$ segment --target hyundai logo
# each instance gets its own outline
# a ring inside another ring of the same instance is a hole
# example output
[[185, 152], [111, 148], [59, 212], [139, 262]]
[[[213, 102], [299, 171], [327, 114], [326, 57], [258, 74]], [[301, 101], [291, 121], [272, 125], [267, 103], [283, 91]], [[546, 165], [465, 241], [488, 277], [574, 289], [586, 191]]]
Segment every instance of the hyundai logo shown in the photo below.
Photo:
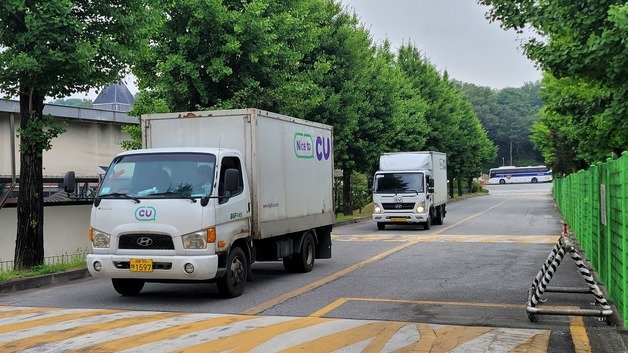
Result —
[[153, 240], [149, 237], [141, 237], [137, 239], [137, 244], [143, 247], [147, 247], [153, 244]]
[[395, 204], [394, 208], [397, 209], [401, 209], [403, 206], [400, 204]]

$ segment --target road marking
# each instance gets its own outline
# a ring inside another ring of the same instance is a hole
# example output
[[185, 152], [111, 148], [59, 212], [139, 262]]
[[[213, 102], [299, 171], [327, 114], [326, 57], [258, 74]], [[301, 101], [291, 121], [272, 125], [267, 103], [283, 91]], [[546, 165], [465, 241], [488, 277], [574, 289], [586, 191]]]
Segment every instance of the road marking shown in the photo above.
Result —
[[[59, 351], [104, 352], [120, 351], [135, 352], [169, 352], [173, 351], [192, 352], [294, 352], [312, 351], [321, 352], [374, 352], [447, 351], [461, 347], [466, 351], [524, 351], [546, 351], [548, 341], [540, 340], [539, 336], [549, 336], [549, 331], [540, 330], [422, 324], [416, 323], [307, 317], [255, 316], [160, 312], [120, 311], [82, 309], [80, 313], [73, 309], [57, 309], [62, 314], [56, 318], [75, 316], [75, 320], [63, 320], [12, 332], [22, 334], [11, 341], [5, 342], [0, 348], [2, 352], [54, 352]], [[0, 320], [0, 329], [13, 325]], [[33, 336], [25, 337], [26, 332]], [[17, 314], [21, 309], [13, 310]], [[87, 322], [92, 324], [78, 325]]]
[[57, 316], [38, 318], [31, 320], [19, 321], [21, 322], [0, 326], [0, 333], [5, 333], [36, 327], [45, 326], [57, 323], [86, 317], [101, 313], [110, 313], [121, 312], [118, 310], [104, 310], [94, 310], [75, 312], [66, 312], [63, 314]]
[[373, 298], [340, 298], [335, 301], [313, 313], [309, 317], [320, 317], [339, 307], [347, 302], [352, 301], [379, 302], [401, 303], [405, 304], [428, 305], [456, 306], [471, 307], [484, 307], [510, 309], [523, 309], [525, 305], [502, 303], [489, 303], [467, 302], [445, 301], [421, 301], [413, 300], [395, 299]]
[[267, 301], [257, 305], [243, 312], [246, 315], [257, 315], [283, 302], [291, 299], [297, 296], [304, 294], [333, 281], [354, 271], [404, 249], [417, 243], [412, 241], [403, 244], [372, 257], [350, 266], [329, 276], [305, 285], [299, 288]]
[[[264, 302], [244, 311], [243, 314], [248, 315], [257, 315], [279, 304], [336, 280], [337, 279], [363, 267], [377, 261], [387, 257], [408, 247], [418, 243], [418, 241], [411, 240], [406, 243], [362, 261], [356, 264], [350, 266], [331, 275], [316, 281], [310, 283], [304, 286]], [[439, 230], [431, 235], [437, 235], [461, 224], [469, 220], [479, 216], [511, 200], [507, 199], [480, 212], [466, 218], [454, 224]]]
[[592, 351], [584, 323], [583, 317], [575, 317], [571, 316], [570, 319], [570, 331], [574, 345], [575, 351], [577, 353], [591, 353]]
[[413, 241], [423, 243], [506, 243], [529, 244], [554, 244], [558, 242], [560, 235], [446, 235], [442, 234], [438, 235], [404, 235], [382, 234], [372, 233], [361, 235], [332, 235], [332, 239], [336, 241], [344, 241], [371, 242], [375, 241], [388, 242], [398, 242]]

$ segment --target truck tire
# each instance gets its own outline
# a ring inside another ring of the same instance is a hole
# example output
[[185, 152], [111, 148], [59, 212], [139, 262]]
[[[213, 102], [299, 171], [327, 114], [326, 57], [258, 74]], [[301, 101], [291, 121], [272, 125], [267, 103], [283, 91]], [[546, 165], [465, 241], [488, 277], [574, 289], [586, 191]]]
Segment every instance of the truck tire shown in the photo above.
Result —
[[380, 230], [385, 230], [385, 228], [386, 224], [383, 222], [377, 222], [377, 229]]
[[315, 259], [315, 241], [312, 232], [308, 231], [304, 235], [299, 253], [296, 253], [287, 258], [284, 258], [283, 261], [284, 267], [287, 272], [291, 272], [306, 273], [311, 271], [314, 265]]
[[429, 230], [431, 227], [431, 216], [428, 216], [427, 219], [427, 221], [423, 223], [423, 226], [424, 230]]
[[218, 289], [223, 296], [230, 298], [239, 297], [243, 292], [247, 280], [248, 270], [248, 264], [246, 256], [241, 247], [235, 247], [230, 251], [226, 266], [226, 271], [225, 275], [217, 280]]
[[442, 206], [437, 206], [437, 207], [435, 210], [435, 218], [433, 222], [434, 225], [442, 225], [443, 223], [443, 217], [444, 219], [443, 213]]
[[531, 180], [532, 183], [538, 183], [538, 179], [535, 177], [534, 176]]
[[505, 180], [504, 179], [500, 179], [499, 182], [499, 184], [505, 184]]
[[124, 279], [112, 278], [112, 283], [115, 290], [120, 294], [124, 296], [137, 296], [143, 288], [145, 281], [137, 279]]

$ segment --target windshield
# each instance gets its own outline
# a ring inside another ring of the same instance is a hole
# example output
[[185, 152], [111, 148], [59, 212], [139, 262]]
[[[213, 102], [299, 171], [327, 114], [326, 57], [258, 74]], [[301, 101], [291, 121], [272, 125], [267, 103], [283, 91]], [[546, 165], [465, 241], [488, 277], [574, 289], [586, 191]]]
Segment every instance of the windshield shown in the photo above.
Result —
[[215, 162], [216, 158], [213, 154], [190, 153], [162, 153], [158, 154], [144, 154], [128, 155], [117, 157], [108, 168], [97, 197], [119, 197], [166, 198], [199, 197], [210, 196], [213, 188]]
[[424, 192], [424, 180], [423, 173], [382, 173], [375, 175], [374, 190], [375, 193], [394, 193], [415, 192], [420, 193]]

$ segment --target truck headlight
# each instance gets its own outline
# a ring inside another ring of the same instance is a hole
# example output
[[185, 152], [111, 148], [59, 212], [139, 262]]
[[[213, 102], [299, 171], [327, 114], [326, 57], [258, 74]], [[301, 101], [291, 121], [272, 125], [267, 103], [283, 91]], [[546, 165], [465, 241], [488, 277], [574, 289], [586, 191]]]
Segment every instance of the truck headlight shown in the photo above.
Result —
[[94, 229], [90, 229], [90, 236], [92, 240], [92, 246], [95, 248], [109, 248], [110, 244], [110, 235], [106, 233]]
[[373, 211], [376, 215], [377, 214], [381, 213], [382, 209], [381, 208], [378, 204], [375, 204], [374, 207]]
[[417, 203], [416, 212], [419, 213], [424, 213], [425, 209], [425, 203], [424, 201]]
[[182, 235], [181, 237], [183, 244], [184, 249], [206, 249], [207, 245], [207, 231], [203, 230], [205, 231], [200, 231], [188, 234]]

